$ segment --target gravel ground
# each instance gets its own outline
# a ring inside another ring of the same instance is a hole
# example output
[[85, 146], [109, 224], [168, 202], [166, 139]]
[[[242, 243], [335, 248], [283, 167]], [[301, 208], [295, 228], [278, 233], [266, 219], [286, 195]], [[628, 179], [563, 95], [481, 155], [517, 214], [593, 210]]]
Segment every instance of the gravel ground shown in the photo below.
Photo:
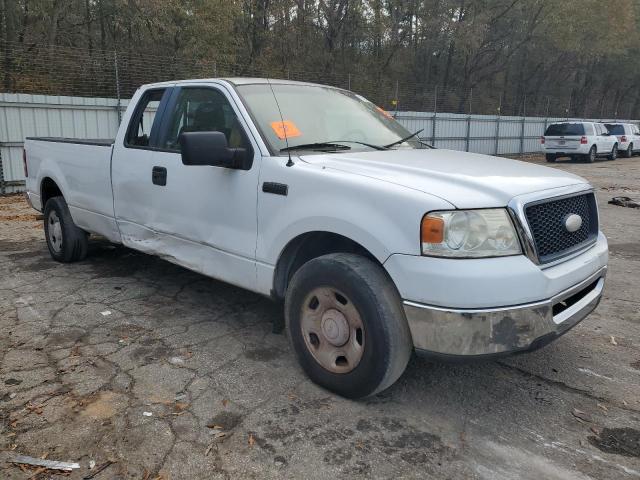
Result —
[[586, 164], [559, 162], [557, 168], [581, 174], [596, 186], [603, 227], [610, 241], [611, 260], [605, 297], [598, 310], [560, 340], [536, 352], [492, 362], [450, 365], [414, 358], [398, 384], [374, 398], [357, 402], [341, 399], [311, 384], [299, 369], [284, 336], [271, 333], [272, 323], [282, 312], [268, 300], [180, 268], [162, 260], [94, 240], [88, 260], [65, 266], [49, 259], [39, 218], [19, 197], [0, 198], [0, 440], [0, 479], [63, 478], [57, 474], [7, 463], [18, 454], [80, 463], [68, 478], [83, 478], [112, 461], [95, 479], [338, 478], [624, 479], [640, 477], [640, 210], [606, 204], [616, 194], [640, 198], [640, 158]]

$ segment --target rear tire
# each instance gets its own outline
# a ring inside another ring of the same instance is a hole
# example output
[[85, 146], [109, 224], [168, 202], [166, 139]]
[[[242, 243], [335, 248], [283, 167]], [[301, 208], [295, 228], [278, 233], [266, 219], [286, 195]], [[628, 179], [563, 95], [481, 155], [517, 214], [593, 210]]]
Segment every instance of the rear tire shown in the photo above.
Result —
[[597, 149], [595, 145], [593, 145], [589, 151], [589, 153], [584, 157], [586, 162], [590, 163], [594, 163], [596, 159], [597, 153]]
[[62, 196], [57, 196], [49, 199], [46, 203], [44, 211], [44, 223], [45, 237], [50, 254], [53, 259], [59, 262], [68, 263], [82, 260], [87, 256], [88, 248], [88, 234], [74, 224], [66, 202]]
[[545, 157], [546, 161], [550, 163], [555, 163], [557, 158], [556, 155], [550, 154], [546, 154]]
[[619, 144], [615, 143], [610, 154], [608, 156], [609, 160], [616, 160], [618, 156], [618, 145]]
[[300, 364], [311, 380], [323, 387], [347, 398], [360, 398], [376, 394], [393, 384], [405, 370], [413, 348], [412, 340], [398, 291], [384, 270], [374, 262], [360, 255], [339, 253], [325, 255], [309, 261], [295, 273], [286, 292], [285, 305], [285, 316], [289, 338]]
[[630, 158], [632, 157], [634, 152], [632, 143], [630, 143], [627, 149], [624, 154], [625, 158]]

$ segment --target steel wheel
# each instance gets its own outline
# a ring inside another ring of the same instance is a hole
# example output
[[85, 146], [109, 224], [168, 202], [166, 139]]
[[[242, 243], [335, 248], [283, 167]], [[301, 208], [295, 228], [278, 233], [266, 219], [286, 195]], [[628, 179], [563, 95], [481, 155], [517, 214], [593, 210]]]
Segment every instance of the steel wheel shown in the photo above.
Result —
[[63, 238], [62, 230], [62, 226], [59, 217], [55, 211], [51, 211], [48, 220], [48, 233], [50, 244], [53, 250], [57, 253], [62, 251]]
[[302, 305], [301, 320], [301, 328], [306, 347], [317, 362], [325, 369], [334, 373], [347, 373], [356, 368], [362, 358], [365, 338], [364, 326], [359, 313], [348, 297], [332, 287], [320, 287], [313, 290], [305, 299]]

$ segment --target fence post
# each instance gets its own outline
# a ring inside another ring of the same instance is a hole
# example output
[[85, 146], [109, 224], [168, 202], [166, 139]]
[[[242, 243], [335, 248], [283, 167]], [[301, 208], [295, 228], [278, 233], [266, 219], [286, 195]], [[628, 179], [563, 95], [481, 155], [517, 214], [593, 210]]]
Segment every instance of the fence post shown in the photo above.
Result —
[[351, 75], [349, 72], [348, 77], [348, 90], [351, 90]]
[[119, 77], [118, 64], [117, 51], [114, 51], [114, 62], [115, 72], [116, 88], [117, 102], [117, 106], [118, 126], [121, 122], [121, 99], [120, 84]]
[[524, 96], [523, 105], [523, 109], [522, 114], [523, 114], [521, 122], [520, 148], [520, 155], [522, 156], [524, 152], [524, 141], [525, 133], [526, 111], [526, 95]]
[[432, 126], [431, 145], [435, 147], [436, 133], [437, 110], [437, 98], [438, 88], [436, 84], [434, 91], [434, 111], [432, 119]]
[[498, 110], [497, 108], [498, 114], [496, 119], [495, 140], [495, 149], [494, 154], [497, 155], [499, 150], [500, 121], [501, 111], [502, 95], [501, 93], [499, 105]]
[[395, 94], [394, 98], [395, 102], [395, 116], [397, 117], [399, 110], [399, 97], [398, 99], [399, 93], [399, 82], [400, 81], [396, 80], [395, 87]]
[[470, 147], [470, 138], [471, 122], [472, 100], [473, 90], [471, 87], [469, 97], [469, 108], [468, 112], [466, 130], [465, 151], [469, 153]]
[[3, 168], [2, 153], [0, 149], [0, 195], [4, 195], [6, 193], [6, 189], [4, 175]]

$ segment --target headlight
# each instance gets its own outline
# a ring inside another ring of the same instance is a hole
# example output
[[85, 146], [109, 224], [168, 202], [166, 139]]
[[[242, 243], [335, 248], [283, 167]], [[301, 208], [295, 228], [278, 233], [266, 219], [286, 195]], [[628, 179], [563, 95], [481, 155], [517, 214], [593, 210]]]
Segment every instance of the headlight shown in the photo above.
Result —
[[462, 258], [472, 258], [516, 255], [522, 253], [519, 240], [513, 224], [505, 209], [485, 209], [481, 210], [464, 210], [431, 212], [422, 218], [421, 235], [422, 255]]

